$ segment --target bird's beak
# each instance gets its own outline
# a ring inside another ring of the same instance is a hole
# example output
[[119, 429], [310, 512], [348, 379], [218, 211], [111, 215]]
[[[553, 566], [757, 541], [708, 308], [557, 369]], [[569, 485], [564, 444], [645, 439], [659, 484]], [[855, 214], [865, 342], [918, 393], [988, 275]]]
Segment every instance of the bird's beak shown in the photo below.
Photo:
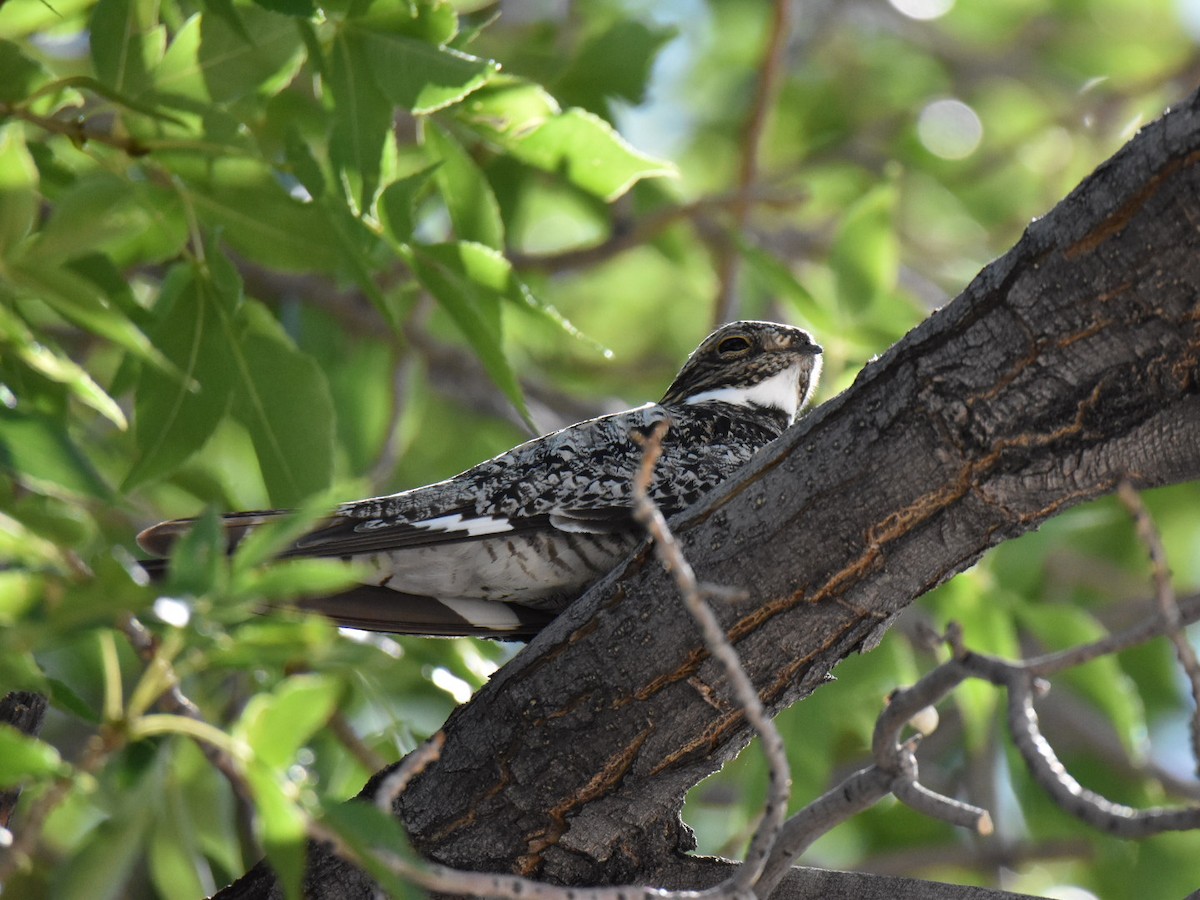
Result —
[[812, 355], [819, 355], [823, 352], [821, 347], [807, 337], [798, 339], [788, 334], [769, 334], [764, 337], [763, 347], [769, 351], [795, 351], [806, 352]]

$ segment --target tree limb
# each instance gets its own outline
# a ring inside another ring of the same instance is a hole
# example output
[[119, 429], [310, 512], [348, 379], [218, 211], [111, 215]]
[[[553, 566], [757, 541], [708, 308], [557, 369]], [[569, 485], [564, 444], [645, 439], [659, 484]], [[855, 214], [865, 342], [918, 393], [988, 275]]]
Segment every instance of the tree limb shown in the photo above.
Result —
[[[1195, 96], [1148, 127], [977, 277], [961, 295], [863, 370], [852, 388], [815, 411], [759, 455], [738, 478], [671, 523], [700, 580], [744, 588], [747, 596], [718, 605], [718, 615], [768, 710], [779, 711], [822, 685], [837, 662], [855, 650], [870, 649], [896, 614], [918, 596], [974, 563], [989, 547], [1029, 531], [1060, 511], [1112, 491], [1123, 479], [1141, 488], [1200, 477], [1200, 232], [1195, 222], [1200, 175], [1200, 103]], [[564, 613], [447, 722], [440, 761], [416, 777], [394, 806], [421, 851], [446, 865], [527, 875], [565, 884], [667, 883], [701, 862], [684, 856], [693, 841], [677, 815], [686, 790], [738, 753], [752, 734], [740, 709], [711, 701], [729, 694], [724, 675], [681, 610], [671, 581], [644, 547]], [[321, 894], [322, 879], [354, 877], [318, 853], [308, 883], [315, 896], [358, 896], [346, 880], [335, 894]]]

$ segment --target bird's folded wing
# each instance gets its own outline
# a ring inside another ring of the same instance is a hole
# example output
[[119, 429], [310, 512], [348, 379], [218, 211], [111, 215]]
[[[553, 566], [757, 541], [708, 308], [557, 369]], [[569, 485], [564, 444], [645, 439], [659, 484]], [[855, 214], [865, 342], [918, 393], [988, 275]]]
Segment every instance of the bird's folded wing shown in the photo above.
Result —
[[[281, 555], [288, 557], [305, 556], [345, 557], [363, 553], [395, 550], [444, 543], [469, 541], [497, 535], [538, 530], [560, 531], [579, 534], [606, 534], [633, 530], [635, 526], [628, 507], [606, 507], [563, 509], [535, 515], [505, 514], [479, 514], [472, 508], [462, 508], [417, 521], [407, 521], [396, 518], [361, 518], [348, 511], [334, 515], [300, 538]], [[191, 519], [178, 519], [153, 526], [138, 534], [138, 543], [146, 551], [158, 556], [167, 556], [173, 545], [195, 522]], [[288, 515], [286, 511], [259, 511], [228, 515], [222, 519], [231, 552], [253, 528]]]

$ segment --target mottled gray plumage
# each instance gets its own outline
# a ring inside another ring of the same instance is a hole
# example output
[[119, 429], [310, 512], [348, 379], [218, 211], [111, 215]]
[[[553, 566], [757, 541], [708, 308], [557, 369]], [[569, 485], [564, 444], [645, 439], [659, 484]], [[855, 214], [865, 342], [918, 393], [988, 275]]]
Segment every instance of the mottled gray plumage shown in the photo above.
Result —
[[[396, 494], [344, 504], [324, 523], [295, 542], [284, 556], [342, 557], [364, 563], [372, 574], [366, 583], [343, 594], [303, 601], [345, 625], [406, 633], [529, 636], [635, 547], [642, 535], [631, 517], [633, 480], [643, 453], [630, 434], [648, 431], [661, 420], [670, 422], [649, 493], [668, 516], [687, 507], [724, 480], [790, 425], [810, 395], [819, 374], [820, 348], [800, 329], [767, 322], [737, 322], [719, 328], [692, 353], [660, 403], [588, 420], [528, 442], [442, 482]], [[188, 519], [153, 526], [138, 536], [146, 551], [163, 556], [189, 525]], [[249, 529], [283, 513], [254, 511], [225, 517], [232, 548]]]

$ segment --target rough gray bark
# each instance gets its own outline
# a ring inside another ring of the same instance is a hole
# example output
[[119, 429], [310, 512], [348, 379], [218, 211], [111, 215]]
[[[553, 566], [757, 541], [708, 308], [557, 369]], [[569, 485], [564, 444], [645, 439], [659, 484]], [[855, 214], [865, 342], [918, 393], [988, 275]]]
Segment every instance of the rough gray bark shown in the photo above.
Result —
[[[672, 523], [701, 579], [748, 590], [747, 600], [720, 607], [723, 620], [766, 704], [778, 711], [821, 685], [838, 661], [865, 645], [911, 600], [972, 564], [989, 547], [1035, 528], [1051, 515], [1112, 490], [1123, 477], [1142, 487], [1200, 477], [1200, 100], [1195, 96], [1145, 129], [971, 283], [962, 295], [865, 368], [851, 389], [819, 408], [759, 456], [741, 477]], [[643, 548], [552, 624], [447, 723], [442, 758], [410, 786], [397, 808], [417, 847], [438, 861], [466, 868], [514, 872], [569, 884], [677, 881], [689, 867], [690, 835], [677, 818], [684, 792], [737, 753], [751, 737], [683, 609], [670, 579]], [[308, 886], [321, 896], [359, 896], [342, 866], [320, 858]]]

